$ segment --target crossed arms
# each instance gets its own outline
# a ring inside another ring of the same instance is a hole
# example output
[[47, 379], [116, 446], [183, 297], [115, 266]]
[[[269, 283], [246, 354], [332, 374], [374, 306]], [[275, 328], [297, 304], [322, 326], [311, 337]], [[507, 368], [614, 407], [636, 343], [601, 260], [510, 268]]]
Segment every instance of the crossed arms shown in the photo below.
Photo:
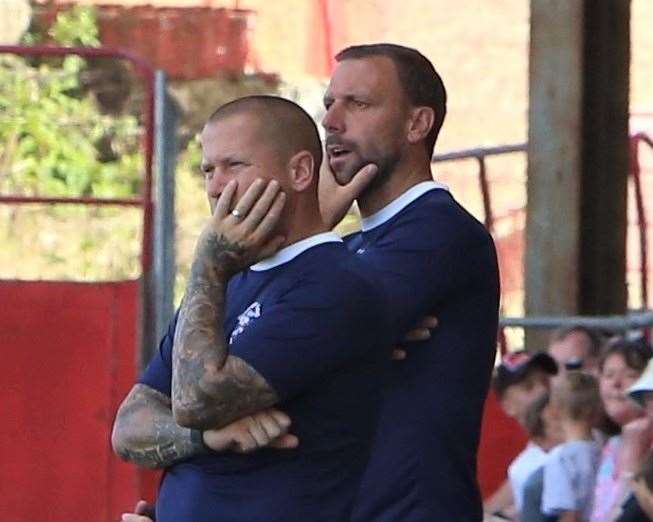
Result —
[[[266, 409], [279, 401], [276, 392], [259, 373], [241, 359], [230, 355], [223, 329], [225, 290], [229, 278], [256, 259], [251, 252], [264, 258], [270, 250], [278, 249], [279, 237], [265, 243], [277, 220], [284, 202], [277, 183], [272, 182], [265, 187], [262, 182], [255, 182], [237, 204], [246, 218], [239, 220], [228, 212], [236, 186], [232, 184], [226, 187], [216, 206], [215, 212], [199, 238], [184, 299], [175, 331], [172, 355], [172, 399], [148, 386], [140, 384], [134, 386], [118, 411], [112, 437], [113, 448], [123, 458], [148, 467], [165, 467], [203, 451], [207, 442], [212, 449], [225, 449], [234, 446], [246, 452], [254, 441], [256, 447], [263, 440], [284, 435], [289, 422], [272, 413], [264, 411], [252, 421], [246, 417]], [[240, 428], [245, 428], [251, 439], [234, 437], [234, 428], [225, 432], [214, 431], [207, 434], [197, 430], [213, 430], [224, 427], [243, 417]]]

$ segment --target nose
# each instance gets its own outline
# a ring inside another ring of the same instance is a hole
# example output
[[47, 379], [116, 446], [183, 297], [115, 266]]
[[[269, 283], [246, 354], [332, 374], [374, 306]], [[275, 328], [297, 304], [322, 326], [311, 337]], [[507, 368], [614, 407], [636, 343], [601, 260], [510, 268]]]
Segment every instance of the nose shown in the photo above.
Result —
[[343, 114], [337, 103], [335, 102], [328, 107], [322, 120], [322, 125], [328, 133], [343, 133], [345, 129]]
[[625, 388], [624, 383], [623, 376], [618, 374], [613, 376], [610, 382], [611, 385], [613, 389], [620, 391], [624, 389]]
[[212, 198], [217, 199], [224, 189], [227, 183], [227, 181], [223, 175], [219, 171], [217, 168], [212, 171], [206, 175], [205, 182], [205, 187], [208, 198]]

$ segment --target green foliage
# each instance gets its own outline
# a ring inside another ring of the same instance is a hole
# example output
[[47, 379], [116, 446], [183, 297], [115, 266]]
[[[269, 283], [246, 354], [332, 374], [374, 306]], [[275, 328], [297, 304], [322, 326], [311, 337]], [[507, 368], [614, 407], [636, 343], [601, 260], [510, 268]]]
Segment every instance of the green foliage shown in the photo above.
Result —
[[[22, 58], [10, 55], [0, 55], [0, 193], [10, 195], [29, 195], [69, 197], [134, 197], [140, 193], [143, 170], [143, 155], [140, 151], [142, 130], [134, 115], [103, 115], [81, 80], [87, 68], [86, 60], [73, 55], [62, 58]], [[3, 277], [119, 279], [137, 276], [139, 271], [141, 212], [135, 209], [81, 207], [77, 205], [21, 206], [0, 205], [0, 241], [4, 246], [0, 253], [0, 273]], [[59, 45], [94, 46], [99, 44], [95, 12], [92, 8], [78, 6], [60, 14], [48, 33]], [[44, 36], [34, 32], [23, 38], [23, 43], [40, 43]]]
[[84, 46], [95, 47], [100, 44], [95, 8], [89, 6], [75, 6], [68, 11], [62, 12], [57, 18], [56, 22], [50, 30], [49, 33], [52, 38], [61, 45], [74, 46]]
[[[86, 67], [83, 58], [68, 56], [62, 60], [46, 61], [33, 65], [28, 61], [15, 56], [3, 55], [0, 59], [0, 143], [5, 144], [0, 151], [0, 192], [12, 194], [33, 194], [59, 196], [126, 196], [135, 194], [140, 187], [141, 163], [138, 147], [139, 128], [135, 117], [129, 115], [116, 117], [100, 114], [91, 95], [83, 95], [80, 74]], [[98, 45], [98, 38], [94, 10], [84, 7], [77, 7], [59, 16], [50, 33], [59, 43], [67, 45]], [[109, 162], [99, 156], [97, 143], [108, 142], [113, 153]]]

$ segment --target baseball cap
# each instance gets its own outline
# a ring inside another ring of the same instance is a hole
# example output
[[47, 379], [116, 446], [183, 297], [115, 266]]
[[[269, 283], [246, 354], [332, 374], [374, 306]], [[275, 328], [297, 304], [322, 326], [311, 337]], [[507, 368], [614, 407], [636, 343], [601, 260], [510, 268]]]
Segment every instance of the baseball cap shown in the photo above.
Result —
[[505, 354], [499, 366], [496, 368], [493, 382], [494, 389], [500, 398], [510, 386], [517, 384], [523, 380], [532, 369], [539, 369], [551, 375], [557, 374], [558, 370], [557, 364], [553, 358], [547, 353], [542, 351], [531, 353], [525, 350], [521, 350]]
[[644, 396], [646, 392], [653, 392], [653, 359], [650, 359], [643, 373], [637, 381], [629, 388], [628, 393], [631, 398], [637, 402], [640, 406], [644, 406]]

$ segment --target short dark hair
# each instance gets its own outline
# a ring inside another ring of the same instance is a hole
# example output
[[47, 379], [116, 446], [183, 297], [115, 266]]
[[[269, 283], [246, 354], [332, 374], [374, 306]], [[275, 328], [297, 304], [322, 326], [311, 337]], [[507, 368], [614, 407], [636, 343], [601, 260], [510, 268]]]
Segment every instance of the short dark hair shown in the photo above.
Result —
[[314, 161], [314, 174], [318, 174], [322, 160], [322, 144], [317, 126], [309, 114], [295, 102], [281, 97], [269, 95], [251, 95], [236, 99], [221, 106], [212, 113], [207, 123], [214, 123], [222, 119], [236, 114], [251, 113], [257, 117], [265, 137], [282, 150], [290, 154], [305, 150], [312, 154]]
[[552, 332], [550, 340], [551, 343], [561, 341], [565, 339], [573, 333], [581, 333], [586, 335], [590, 342], [590, 355], [597, 358], [601, 356], [602, 349], [605, 343], [605, 337], [597, 330], [580, 325], [571, 325], [573, 326], [562, 327], [558, 328]]
[[431, 62], [417, 50], [399, 45], [386, 43], [350, 46], [338, 53], [335, 57], [337, 62], [349, 59], [360, 59], [378, 56], [383, 56], [392, 60], [396, 68], [400, 84], [407, 99], [414, 106], [426, 106], [433, 109], [435, 116], [433, 127], [425, 140], [426, 151], [430, 158], [433, 154], [435, 144], [446, 114], [447, 95], [444, 83]]
[[653, 350], [650, 344], [644, 339], [630, 340], [622, 337], [618, 337], [610, 341], [604, 351], [599, 363], [599, 368], [602, 372], [606, 361], [611, 356], [616, 354], [621, 356], [629, 368], [641, 372], [645, 370], [649, 360], [653, 355]]

